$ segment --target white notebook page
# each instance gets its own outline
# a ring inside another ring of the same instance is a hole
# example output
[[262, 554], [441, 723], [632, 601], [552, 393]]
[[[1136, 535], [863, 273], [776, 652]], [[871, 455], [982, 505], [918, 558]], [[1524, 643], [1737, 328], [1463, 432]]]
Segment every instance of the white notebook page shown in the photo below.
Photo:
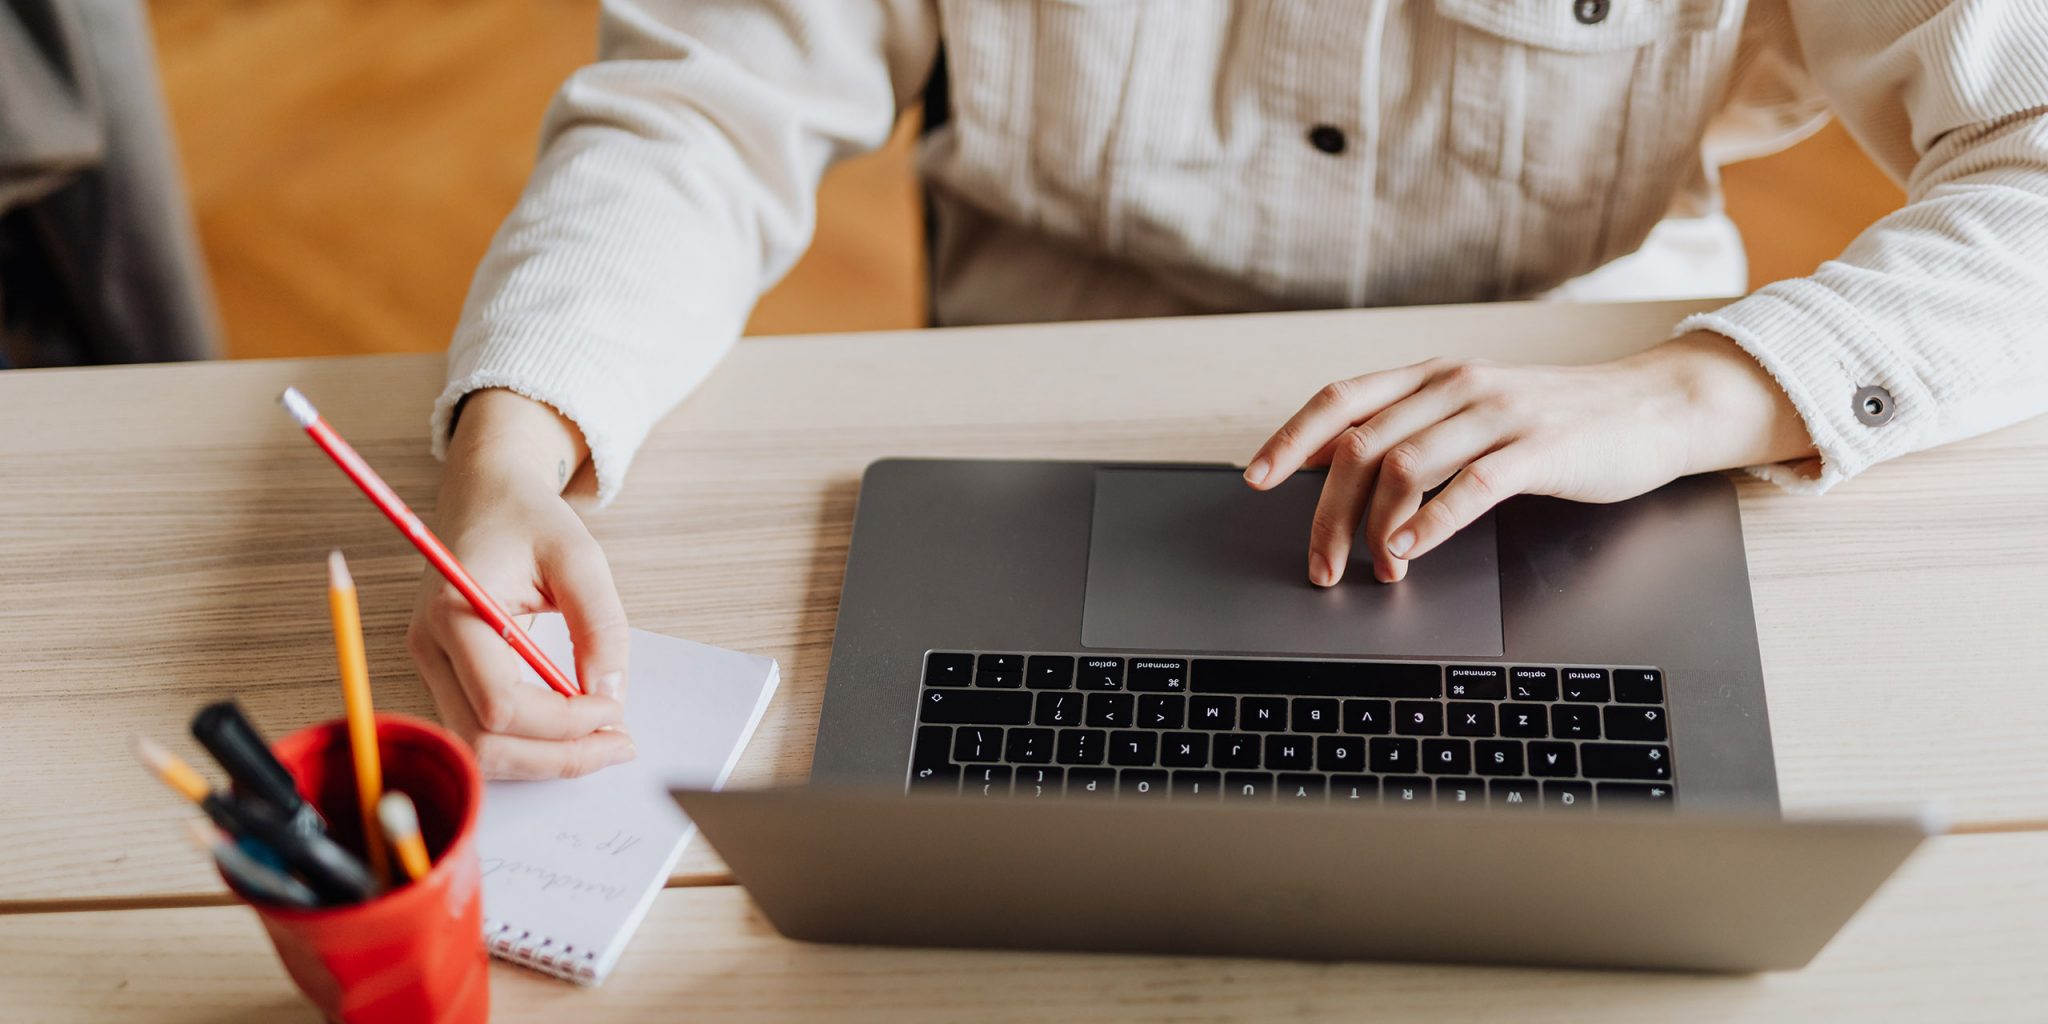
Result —
[[[775, 661], [634, 629], [632, 633], [625, 725], [638, 750], [635, 760], [574, 780], [490, 782], [486, 789], [479, 836], [486, 938], [494, 955], [585, 984], [598, 984], [607, 975], [673, 869], [694, 828], [668, 795], [671, 786], [722, 787], [767, 707], [779, 679]], [[565, 624], [559, 615], [539, 615], [529, 633], [546, 656], [574, 679], [574, 660]], [[530, 685], [545, 685], [522, 663], [521, 670]]]

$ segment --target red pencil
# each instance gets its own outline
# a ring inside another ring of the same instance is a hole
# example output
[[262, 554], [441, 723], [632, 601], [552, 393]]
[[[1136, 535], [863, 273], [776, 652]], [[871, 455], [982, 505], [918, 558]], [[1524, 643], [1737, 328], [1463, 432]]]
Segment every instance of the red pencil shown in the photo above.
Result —
[[580, 691], [539, 649], [513, 619], [496, 604], [430, 530], [346, 441], [327, 424], [307, 398], [291, 386], [279, 397], [282, 404], [307, 433], [400, 531], [405, 535], [435, 569], [465, 597], [479, 615], [554, 689], [566, 697], [578, 696]]

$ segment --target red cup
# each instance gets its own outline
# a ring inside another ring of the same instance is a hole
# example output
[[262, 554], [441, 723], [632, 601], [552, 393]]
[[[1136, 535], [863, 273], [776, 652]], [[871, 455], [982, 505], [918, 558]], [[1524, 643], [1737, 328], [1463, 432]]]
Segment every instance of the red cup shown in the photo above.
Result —
[[[474, 841], [483, 792], [480, 770], [467, 746], [438, 726], [406, 716], [379, 714], [376, 719], [385, 788], [406, 793], [415, 803], [433, 866], [423, 879], [399, 886], [404, 874], [393, 865], [394, 889], [361, 904], [314, 909], [253, 904], [285, 967], [301, 991], [332, 1021], [365, 1024], [376, 1022], [485, 1022], [489, 1016], [488, 953], [482, 937], [480, 867]], [[332, 838], [359, 852], [362, 829], [346, 720], [335, 720], [294, 733], [273, 744], [274, 755], [296, 776], [299, 792], [325, 816]]]

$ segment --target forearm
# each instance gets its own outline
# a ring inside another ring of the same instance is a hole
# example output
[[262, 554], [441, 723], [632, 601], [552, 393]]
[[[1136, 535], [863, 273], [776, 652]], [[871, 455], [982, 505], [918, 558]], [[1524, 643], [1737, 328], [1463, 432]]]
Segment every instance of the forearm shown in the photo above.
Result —
[[1643, 371], [1652, 388], [1661, 388], [1677, 400], [1672, 414], [1681, 418], [1687, 447], [1683, 465], [1690, 474], [1815, 458], [1815, 447], [1792, 400], [1770, 374], [1731, 339], [1706, 331], [1693, 331], [1622, 361]]

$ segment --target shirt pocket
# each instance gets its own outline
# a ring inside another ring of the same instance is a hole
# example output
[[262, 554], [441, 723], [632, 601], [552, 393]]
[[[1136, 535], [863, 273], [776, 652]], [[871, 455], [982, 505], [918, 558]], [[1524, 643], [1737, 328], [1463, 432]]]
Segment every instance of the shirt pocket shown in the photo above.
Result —
[[1457, 160], [1477, 172], [1519, 185], [1524, 197], [1554, 207], [1597, 206], [1614, 186], [1624, 151], [1643, 142], [1630, 134], [1658, 130], [1659, 123], [1690, 127], [1692, 111], [1663, 111], [1702, 40], [1720, 27], [1733, 0], [1459, 0], [1434, 0], [1434, 9], [1452, 35], [1447, 128], [1448, 146]]

